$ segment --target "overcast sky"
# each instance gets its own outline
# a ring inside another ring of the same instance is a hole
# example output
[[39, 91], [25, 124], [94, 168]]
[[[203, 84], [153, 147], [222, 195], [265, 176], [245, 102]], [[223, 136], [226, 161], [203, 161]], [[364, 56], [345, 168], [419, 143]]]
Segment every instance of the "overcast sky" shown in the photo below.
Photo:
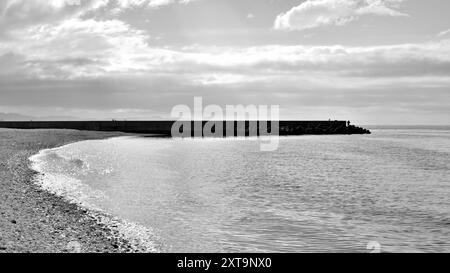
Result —
[[206, 104], [279, 104], [283, 119], [350, 119], [360, 124], [450, 124], [450, 0], [163, 0], [81, 0], [81, 5], [74, 5], [75, 0], [0, 0], [0, 112], [12, 112], [37, 116], [75, 116], [84, 119], [143, 119], [168, 118], [172, 107], [178, 104], [193, 104], [193, 96], [203, 96]]

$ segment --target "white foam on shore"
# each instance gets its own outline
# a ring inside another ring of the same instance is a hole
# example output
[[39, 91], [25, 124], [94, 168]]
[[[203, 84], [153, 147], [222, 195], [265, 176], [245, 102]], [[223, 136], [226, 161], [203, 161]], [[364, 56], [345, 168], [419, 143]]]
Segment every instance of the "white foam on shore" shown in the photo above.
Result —
[[49, 157], [59, 157], [67, 162], [75, 164], [81, 164], [81, 160], [68, 159], [58, 155], [59, 150], [71, 144], [57, 148], [41, 150], [38, 154], [34, 155], [29, 158], [31, 162], [31, 169], [39, 173], [34, 179], [34, 182], [43, 189], [57, 196], [64, 198], [67, 202], [78, 205], [80, 207], [87, 210], [88, 214], [100, 224], [109, 227], [113, 232], [112, 237], [116, 237], [117, 235], [131, 244], [133, 250], [143, 252], [160, 252], [159, 248], [156, 243], [157, 237], [153, 231], [149, 228], [111, 215], [89, 201], [96, 198], [108, 198], [100, 191], [96, 191], [91, 188], [80, 180], [68, 175], [60, 173], [53, 173], [46, 168], [49, 163]]

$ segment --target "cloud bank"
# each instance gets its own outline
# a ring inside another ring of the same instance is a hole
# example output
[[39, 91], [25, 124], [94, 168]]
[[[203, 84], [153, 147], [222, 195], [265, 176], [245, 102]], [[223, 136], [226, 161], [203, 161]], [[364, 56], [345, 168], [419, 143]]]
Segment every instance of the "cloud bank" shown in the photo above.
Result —
[[[329, 119], [328, 113], [334, 113], [333, 118], [354, 118], [368, 121], [373, 116], [394, 115], [404, 118], [415, 112], [414, 118], [425, 120], [433, 115], [441, 117], [441, 121], [449, 116], [448, 108], [450, 79], [450, 40], [443, 34], [431, 41], [378, 46], [320, 45], [295, 45], [279, 44], [252, 46], [208, 46], [199, 44], [182, 46], [158, 46], [152, 42], [152, 35], [126, 20], [126, 14], [144, 8], [157, 10], [165, 5], [187, 4], [192, 1], [150, 0], [103, 0], [81, 1], [79, 6], [68, 5], [65, 1], [6, 0], [0, 2], [0, 112], [13, 112], [20, 108], [23, 113], [40, 116], [61, 115], [108, 118], [144, 116], [148, 118], [170, 110], [173, 105], [192, 102], [192, 96], [203, 96], [212, 103], [247, 104], [280, 104], [283, 111], [295, 118], [316, 119]], [[383, 16], [406, 16], [399, 10], [400, 0], [357, 0], [309, 0], [278, 17], [278, 29], [302, 29], [328, 25], [343, 25], [366, 15]]]

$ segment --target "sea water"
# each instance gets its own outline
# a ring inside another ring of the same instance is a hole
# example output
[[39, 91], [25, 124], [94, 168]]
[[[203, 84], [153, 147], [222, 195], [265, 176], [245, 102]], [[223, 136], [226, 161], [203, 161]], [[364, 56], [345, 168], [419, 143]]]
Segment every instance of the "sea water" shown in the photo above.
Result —
[[153, 235], [146, 238], [162, 252], [368, 252], [368, 246], [379, 246], [381, 251], [441, 252], [450, 250], [450, 127], [415, 127], [411, 128], [375, 128], [372, 135], [280, 137], [279, 149], [273, 152], [262, 152], [256, 139], [179, 139], [135, 137], [123, 137], [79, 142], [58, 148], [44, 151], [32, 158], [34, 168], [44, 175], [38, 180], [41, 186], [72, 201], [93, 209], [97, 209], [151, 231]]

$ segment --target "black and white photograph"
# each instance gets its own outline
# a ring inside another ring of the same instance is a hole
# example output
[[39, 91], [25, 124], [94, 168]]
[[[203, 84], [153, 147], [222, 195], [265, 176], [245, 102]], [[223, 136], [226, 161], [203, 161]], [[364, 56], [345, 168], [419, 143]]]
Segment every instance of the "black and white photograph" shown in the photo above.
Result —
[[[450, 1], [443, 0], [0, 0], [0, 255], [17, 253], [58, 254], [143, 254], [148, 258], [178, 255], [166, 266], [190, 272], [214, 271], [221, 268], [269, 270], [278, 262], [271, 254], [324, 254], [449, 253], [450, 246]], [[191, 253], [203, 258], [189, 259]]]

